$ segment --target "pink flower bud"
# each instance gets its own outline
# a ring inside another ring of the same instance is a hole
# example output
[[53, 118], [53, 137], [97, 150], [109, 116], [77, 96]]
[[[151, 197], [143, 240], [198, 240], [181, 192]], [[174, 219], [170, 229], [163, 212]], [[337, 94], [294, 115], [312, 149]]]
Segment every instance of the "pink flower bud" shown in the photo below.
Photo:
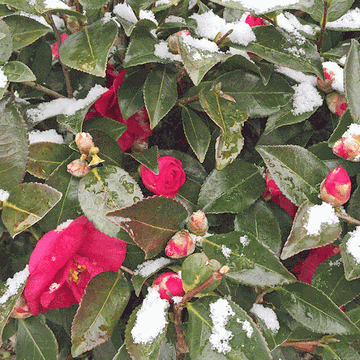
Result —
[[266, 25], [264, 21], [263, 21], [261, 17], [255, 17], [250, 14], [246, 17], [245, 22], [246, 23], [251, 27], [262, 25]]
[[29, 308], [28, 304], [27, 304], [25, 299], [21, 296], [22, 297], [19, 297], [10, 315], [11, 317], [19, 319], [27, 318], [31, 316], [32, 315]]
[[187, 226], [188, 230], [196, 235], [200, 236], [204, 236], [206, 233], [208, 229], [208, 221], [204, 213], [200, 209], [192, 214], [187, 224]]
[[90, 149], [95, 146], [92, 137], [89, 133], [78, 133], [75, 138], [75, 141], [78, 148], [82, 155], [83, 154], [89, 155]]
[[168, 257], [176, 259], [184, 257], [191, 254], [195, 249], [195, 245], [193, 240], [190, 234], [187, 230], [181, 230], [174, 235], [169, 241], [165, 249], [165, 252]]
[[72, 175], [76, 177], [82, 177], [88, 173], [91, 169], [87, 162], [86, 161], [83, 157], [83, 155], [86, 159], [86, 155], [84, 153], [81, 158], [73, 161], [67, 165], [67, 171]]
[[326, 96], [326, 101], [328, 105], [329, 110], [333, 113], [339, 116], [342, 116], [345, 111], [346, 111], [348, 104], [345, 96], [342, 95], [336, 92], [332, 92]]
[[337, 141], [334, 145], [332, 149], [334, 154], [335, 154], [340, 157], [353, 162], [359, 162], [360, 160], [360, 136], [358, 135], [352, 135], [348, 137], [343, 137]]
[[329, 93], [333, 91], [332, 84], [335, 80], [335, 74], [331, 71], [325, 68], [324, 69], [324, 81], [317, 77], [317, 84], [318, 88], [327, 93]]
[[351, 190], [351, 182], [349, 177], [345, 169], [340, 166], [330, 172], [328, 176], [324, 180], [321, 184], [321, 196], [323, 201], [329, 203], [335, 207], [339, 207], [348, 201], [350, 196]]
[[178, 296], [182, 297], [185, 293], [183, 286], [182, 280], [178, 274], [173, 272], [168, 272], [161, 275], [156, 278], [153, 284], [154, 288], [156, 285], [161, 298], [173, 302], [172, 297]]
[[169, 51], [174, 54], [179, 54], [178, 39], [179, 36], [188, 36], [190, 35], [190, 31], [188, 30], [181, 30], [170, 36], [169, 37], [167, 40]]
[[[52, 58], [54, 59], [58, 57], [59, 57], [59, 51], [58, 44], [56, 41], [52, 46]], [[69, 35], [65, 33], [64, 33], [62, 34], [61, 35], [61, 43], [63, 43], [63, 42]]]
[[272, 178], [268, 169], [266, 171], [266, 176], [265, 180], [267, 189], [268, 189], [271, 194], [271, 195], [275, 196], [282, 195], [282, 193], [280, 189], [277, 186]]

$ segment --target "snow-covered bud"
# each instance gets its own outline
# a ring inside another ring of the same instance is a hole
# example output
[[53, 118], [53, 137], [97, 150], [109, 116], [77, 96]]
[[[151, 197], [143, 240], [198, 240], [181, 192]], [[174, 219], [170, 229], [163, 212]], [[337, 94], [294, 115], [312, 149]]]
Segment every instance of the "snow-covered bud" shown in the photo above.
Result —
[[75, 141], [78, 148], [82, 155], [83, 154], [89, 155], [90, 149], [95, 146], [91, 135], [88, 133], [78, 133], [77, 135], [76, 133]]
[[359, 162], [360, 160], [360, 135], [352, 135], [347, 137], [343, 137], [337, 141], [334, 145], [332, 149], [334, 154], [335, 154], [340, 157], [353, 162]]
[[339, 207], [348, 201], [350, 196], [351, 190], [351, 182], [349, 177], [345, 169], [340, 166], [330, 172], [328, 176], [324, 180], [321, 184], [321, 196], [323, 201], [332, 205], [335, 207]]
[[317, 77], [317, 84], [318, 88], [325, 92], [325, 93], [329, 93], [333, 91], [332, 84], [335, 80], [335, 75], [332, 71], [325, 68], [324, 69], [324, 81]]
[[156, 278], [153, 284], [153, 287], [157, 287], [159, 293], [161, 298], [173, 302], [172, 297], [180, 296], [181, 298], [185, 293], [183, 288], [183, 284], [182, 280], [178, 274], [173, 272], [166, 272]]
[[208, 229], [208, 221], [203, 211], [199, 210], [192, 214], [187, 224], [187, 226], [188, 230], [196, 235], [200, 236], [204, 236], [206, 233]]
[[86, 160], [86, 154], [82, 154], [81, 158], [73, 161], [67, 165], [67, 171], [72, 175], [76, 177], [82, 177], [88, 173], [91, 169], [88, 164]]
[[268, 189], [271, 194], [271, 195], [276, 196], [281, 195], [282, 193], [281, 191], [275, 183], [270, 174], [269, 170], [267, 168], [266, 173], [266, 175], [265, 180], [267, 189]]
[[326, 100], [329, 110], [333, 113], [339, 116], [342, 116], [345, 111], [346, 111], [348, 104], [345, 96], [340, 94], [336, 92], [332, 92], [326, 96]]
[[190, 35], [190, 31], [188, 30], [181, 30], [170, 36], [169, 37], [167, 40], [169, 51], [174, 54], [179, 54], [178, 39], [179, 36], [188, 36]]
[[18, 319], [22, 319], [30, 317], [32, 315], [29, 308], [28, 304], [27, 304], [25, 299], [21, 296], [20, 296], [17, 301], [10, 315], [12, 317]]
[[190, 234], [187, 230], [181, 230], [176, 233], [169, 241], [166, 246], [165, 252], [168, 257], [176, 259], [184, 257], [193, 253], [195, 249], [195, 245], [193, 240]]

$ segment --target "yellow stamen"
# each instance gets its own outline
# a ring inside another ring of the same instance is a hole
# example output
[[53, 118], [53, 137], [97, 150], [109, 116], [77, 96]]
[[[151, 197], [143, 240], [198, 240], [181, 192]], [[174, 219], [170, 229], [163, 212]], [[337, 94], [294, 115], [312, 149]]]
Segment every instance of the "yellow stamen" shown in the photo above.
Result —
[[71, 281], [78, 283], [79, 281], [79, 277], [81, 273], [87, 270], [87, 267], [84, 265], [79, 264], [75, 259], [74, 261], [76, 268], [71, 267], [68, 274], [68, 280]]

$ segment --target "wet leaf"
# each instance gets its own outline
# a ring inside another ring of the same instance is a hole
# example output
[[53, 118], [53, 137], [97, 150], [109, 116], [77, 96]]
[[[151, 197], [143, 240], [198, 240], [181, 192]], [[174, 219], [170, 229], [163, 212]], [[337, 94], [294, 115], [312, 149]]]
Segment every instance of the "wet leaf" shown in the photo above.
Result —
[[159, 157], [158, 151], [158, 147], [156, 146], [151, 147], [153, 148], [147, 149], [139, 153], [130, 153], [129, 155], [139, 162], [142, 166], [143, 165], [153, 172], [154, 174], [158, 175], [159, 173], [158, 157]]
[[83, 132], [88, 132], [92, 129], [96, 129], [102, 131], [112, 138], [116, 142], [122, 134], [127, 130], [127, 126], [126, 125], [112, 119], [105, 117], [100, 117], [98, 118], [92, 118], [87, 120], [83, 122], [83, 126], [82, 128]]

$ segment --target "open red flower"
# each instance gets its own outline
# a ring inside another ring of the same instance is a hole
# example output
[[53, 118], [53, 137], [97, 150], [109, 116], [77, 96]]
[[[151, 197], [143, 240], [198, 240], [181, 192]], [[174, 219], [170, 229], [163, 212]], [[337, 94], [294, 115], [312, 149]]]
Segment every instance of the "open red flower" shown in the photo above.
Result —
[[24, 296], [32, 314], [37, 315], [40, 311], [45, 312], [52, 308], [59, 308], [68, 307], [80, 301], [89, 280], [98, 274], [105, 271], [117, 271], [124, 260], [126, 252], [126, 243], [121, 240], [106, 235], [100, 232], [84, 215], [72, 221], [65, 229], [56, 229], [48, 232], [39, 240], [30, 258], [29, 267], [29, 277], [24, 292]]
[[117, 74], [112, 66], [108, 66], [107, 71], [107, 86], [110, 86], [108, 91], [107, 91], [95, 102], [86, 116], [85, 120], [95, 117], [107, 117], [127, 125], [127, 129], [117, 141], [122, 150], [125, 151], [130, 148], [135, 140], [147, 142], [147, 137], [153, 135], [150, 127], [148, 114], [145, 108], [141, 109], [125, 121], [121, 113], [118, 101], [118, 97], [117, 95], [120, 87], [124, 80], [125, 70], [121, 69]]

